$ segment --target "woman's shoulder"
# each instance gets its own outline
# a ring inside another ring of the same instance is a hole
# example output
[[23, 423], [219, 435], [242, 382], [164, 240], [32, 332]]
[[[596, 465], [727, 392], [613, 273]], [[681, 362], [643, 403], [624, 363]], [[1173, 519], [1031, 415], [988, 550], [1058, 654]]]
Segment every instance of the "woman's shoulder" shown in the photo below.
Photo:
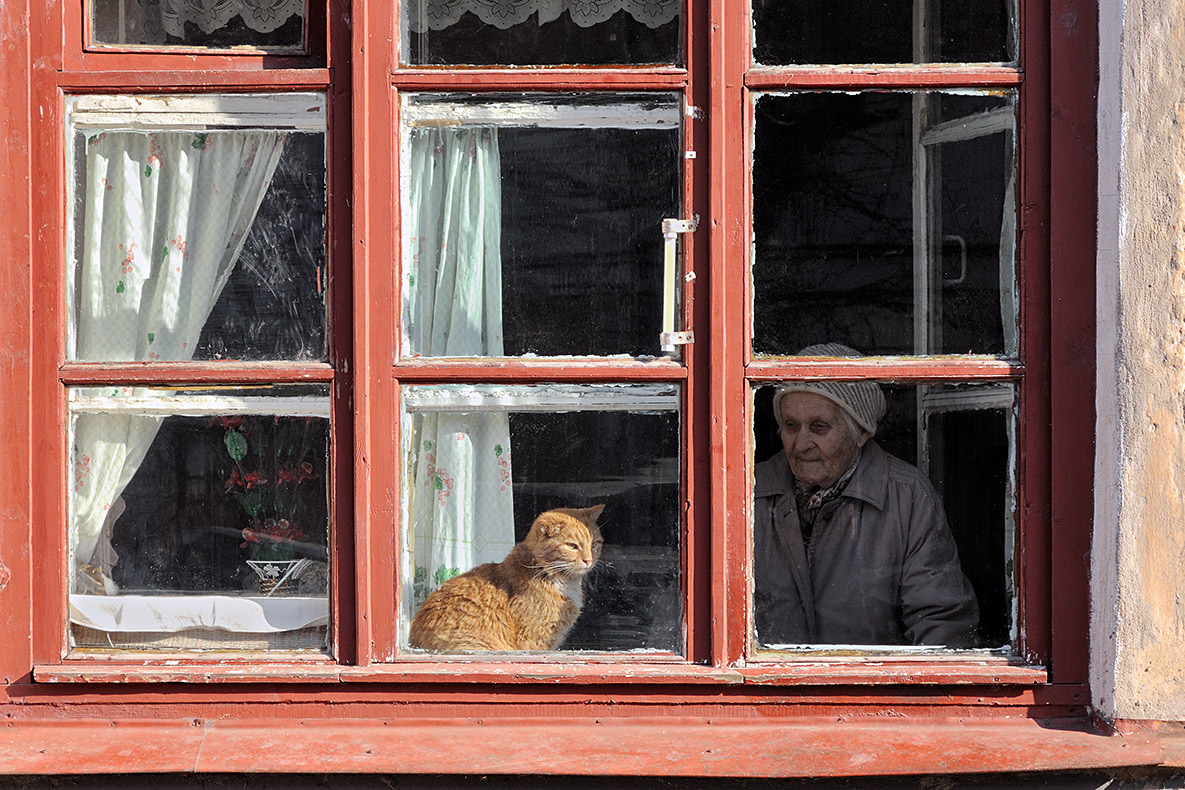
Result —
[[759, 497], [773, 496], [791, 490], [793, 483], [788, 461], [783, 453], [779, 452], [764, 461], [757, 463], [754, 469], [754, 496]]

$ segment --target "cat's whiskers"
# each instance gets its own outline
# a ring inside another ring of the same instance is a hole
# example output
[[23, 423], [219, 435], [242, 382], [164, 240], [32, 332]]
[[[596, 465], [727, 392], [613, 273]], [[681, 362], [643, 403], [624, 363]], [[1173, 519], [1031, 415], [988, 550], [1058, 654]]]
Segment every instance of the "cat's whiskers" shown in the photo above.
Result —
[[[584, 605], [586, 576], [596, 567], [600, 552], [600, 536], [595, 525], [604, 505], [587, 508], [547, 511], [537, 518], [527, 536], [499, 563], [485, 563], [460, 574], [453, 582], [431, 593], [412, 619], [408, 641], [411, 647], [425, 650], [462, 652], [487, 651], [554, 650], [562, 644]], [[562, 597], [555, 596], [548, 588], [558, 591]]]

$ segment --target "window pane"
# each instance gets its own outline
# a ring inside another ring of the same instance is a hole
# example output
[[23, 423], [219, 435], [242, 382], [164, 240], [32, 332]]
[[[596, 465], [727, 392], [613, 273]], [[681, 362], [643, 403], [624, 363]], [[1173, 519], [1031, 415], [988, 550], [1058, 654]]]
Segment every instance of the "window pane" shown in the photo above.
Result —
[[325, 649], [328, 618], [328, 512], [329, 390], [321, 385], [275, 387], [234, 391], [187, 391], [157, 388], [95, 387], [71, 391], [71, 549], [74, 571], [70, 600], [71, 641], [75, 647], [134, 649]]
[[599, 0], [590, 3], [579, 0], [503, 0], [494, 4], [485, 0], [405, 0], [403, 61], [413, 65], [606, 65], [679, 64], [682, 59], [681, 0]]
[[419, 95], [405, 98], [402, 119], [407, 131], [404, 155], [404, 315], [405, 351], [417, 356], [607, 355], [657, 356], [663, 315], [663, 219], [680, 216], [680, 114], [677, 94], [637, 96], [545, 96], [530, 100], [504, 96]]
[[762, 65], [963, 62], [1004, 62], [1014, 60], [1013, 24], [1014, 4], [1008, 0], [923, 0], [911, 4], [887, 0], [752, 0], [755, 41], [753, 60]]
[[92, 11], [92, 37], [94, 43], [105, 45], [145, 45], [173, 47], [221, 49], [239, 47], [296, 52], [304, 50], [307, 0], [220, 0], [216, 2], [194, 2], [190, 0], [90, 0]]
[[817, 93], [761, 95], [757, 100], [753, 174], [754, 250], [753, 346], [757, 354], [787, 355], [811, 343], [838, 341], [872, 354], [1017, 353], [1014, 259], [1014, 109], [1011, 97], [953, 92], [869, 92], [856, 94]]
[[755, 488], [754, 521], [754, 610], [757, 647], [777, 649], [817, 645], [906, 646], [971, 648], [1008, 646], [1011, 636], [1015, 507], [1012, 462], [1014, 439], [1014, 389], [1008, 384], [929, 386], [803, 381], [757, 387], [754, 393]]
[[[187, 118], [190, 128], [126, 128], [149, 125], [135, 113], [108, 113], [92, 127], [82, 111], [72, 141], [74, 169], [72, 234], [74, 263], [70, 286], [72, 359], [87, 361], [284, 360], [312, 361], [326, 359], [325, 243], [326, 217], [325, 132], [286, 129], [278, 118], [275, 129], [194, 128], [199, 121], [235, 123], [223, 113], [203, 109]], [[182, 115], [168, 100], [157, 100], [166, 118]], [[246, 97], [261, 105], [260, 118], [267, 119], [267, 97]], [[176, 105], [203, 100], [182, 96]], [[306, 100], [316, 110], [320, 96]], [[206, 103], [217, 104], [220, 97], [207, 97]]]
[[[445, 652], [476, 650], [649, 650], [681, 653], [683, 626], [681, 607], [679, 401], [677, 389], [663, 385], [434, 385], [403, 388], [403, 421], [405, 500], [401, 586], [404, 642], [413, 617], [423, 607], [427, 611], [411, 629], [410, 645]], [[512, 615], [508, 599], [497, 596], [488, 566], [434, 594], [445, 582], [484, 563], [502, 563], [499, 578], [516, 589], [514, 611], [531, 611], [529, 616]], [[543, 515], [557, 508], [581, 509], [603, 505], [601, 512], [574, 515], [586, 524], [577, 527], [570, 516]], [[576, 569], [570, 577], [563, 566], [546, 564], [552, 560], [572, 560]], [[564, 527], [555, 535], [542, 534], [553, 520]], [[463, 597], [477, 602], [465, 616]], [[590, 541], [604, 540], [598, 556]], [[564, 635], [564, 626], [578, 614], [572, 629]], [[587, 573], [582, 558], [595, 563]]]

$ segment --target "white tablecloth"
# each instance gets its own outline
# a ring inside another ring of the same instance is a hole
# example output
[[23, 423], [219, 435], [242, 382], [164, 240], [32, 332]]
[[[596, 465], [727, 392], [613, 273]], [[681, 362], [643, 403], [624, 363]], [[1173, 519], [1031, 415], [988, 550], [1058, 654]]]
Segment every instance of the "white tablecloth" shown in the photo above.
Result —
[[107, 596], [74, 594], [70, 596], [70, 619], [72, 623], [98, 630], [112, 632], [176, 632], [194, 629], [210, 629], [248, 633], [274, 633], [328, 624], [328, 597], [256, 597], [213, 595], [125, 595]]

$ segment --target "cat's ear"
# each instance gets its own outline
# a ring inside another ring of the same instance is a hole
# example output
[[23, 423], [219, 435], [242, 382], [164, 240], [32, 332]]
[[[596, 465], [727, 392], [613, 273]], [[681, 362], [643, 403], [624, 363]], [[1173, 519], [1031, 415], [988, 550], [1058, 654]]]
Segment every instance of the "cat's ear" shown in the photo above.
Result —
[[543, 537], [553, 537], [559, 530], [559, 524], [553, 519], [541, 517], [537, 522], [539, 531]]
[[595, 523], [604, 509], [605, 505], [604, 503], [585, 508], [582, 512], [587, 520]]

